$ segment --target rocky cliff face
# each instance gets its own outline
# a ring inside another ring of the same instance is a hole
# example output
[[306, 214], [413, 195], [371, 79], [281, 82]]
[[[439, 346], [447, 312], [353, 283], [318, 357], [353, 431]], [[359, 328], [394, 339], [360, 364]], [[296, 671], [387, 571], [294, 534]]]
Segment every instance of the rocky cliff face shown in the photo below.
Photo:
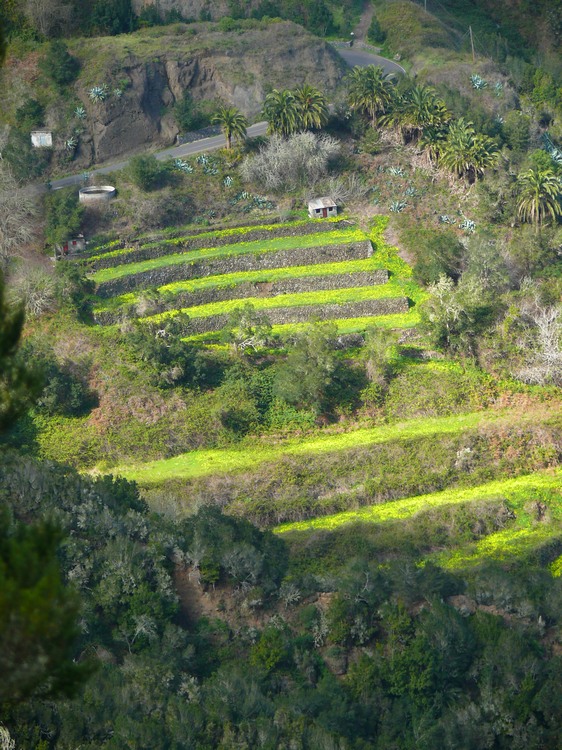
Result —
[[[187, 43], [182, 46], [175, 37], [169, 39], [163, 33], [155, 50], [154, 39], [146, 54], [136, 46], [129, 48], [121, 60], [117, 49], [101, 79], [112, 93], [102, 102], [93, 103], [88, 95], [90, 83], [79, 82], [79, 96], [87, 112], [77, 157], [81, 166], [102, 162], [153, 145], [162, 147], [173, 143], [179, 131], [170, 109], [188, 89], [195, 100], [208, 99], [221, 101], [239, 108], [251, 119], [258, 116], [268, 89], [295, 86], [306, 82], [316, 85], [332, 97], [345, 71], [343, 61], [328, 45], [309, 35], [296, 25], [286, 22], [242, 32], [213, 33], [206, 43], [195, 48]], [[117, 85], [122, 94], [115, 95]]]

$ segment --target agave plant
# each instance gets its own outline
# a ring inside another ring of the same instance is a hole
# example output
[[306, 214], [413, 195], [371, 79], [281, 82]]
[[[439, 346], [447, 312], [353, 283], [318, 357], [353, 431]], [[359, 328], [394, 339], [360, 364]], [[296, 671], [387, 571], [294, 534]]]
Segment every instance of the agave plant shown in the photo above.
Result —
[[85, 109], [84, 107], [80, 105], [75, 108], [74, 113], [75, 117], [76, 117], [81, 120], [85, 119], [87, 114]]
[[477, 90], [481, 90], [485, 89], [488, 85], [487, 81], [477, 74], [473, 74], [470, 79], [472, 84], [473, 88]]
[[469, 234], [473, 234], [476, 230], [476, 224], [473, 220], [465, 218], [460, 224], [459, 227]]
[[108, 90], [106, 84], [99, 86], [94, 86], [89, 90], [88, 94], [90, 99], [95, 102], [103, 102], [108, 96]]
[[175, 168], [185, 173], [193, 173], [194, 169], [189, 163], [179, 158], [176, 158], [173, 163]]
[[64, 145], [65, 149], [69, 151], [73, 151], [77, 147], [78, 143], [78, 139], [74, 136], [70, 136], [69, 138], [65, 140]]
[[389, 173], [394, 176], [398, 176], [402, 177], [406, 175], [405, 171], [400, 167], [389, 167], [388, 170]]
[[503, 83], [501, 81], [497, 81], [494, 86], [494, 94], [498, 97], [502, 96], [504, 89]]
[[120, 88], [115, 88], [112, 93], [117, 98], [121, 98], [123, 95], [123, 90]]
[[407, 206], [407, 203], [404, 201], [393, 201], [390, 205], [389, 210], [393, 213], [399, 213], [403, 211]]
[[228, 188], [232, 186], [233, 182], [232, 176], [228, 175], [224, 178], [223, 182], [224, 186]]
[[439, 223], [443, 224], [447, 224], [451, 225], [456, 224], [456, 220], [455, 218], [448, 215], [440, 215], [439, 218]]

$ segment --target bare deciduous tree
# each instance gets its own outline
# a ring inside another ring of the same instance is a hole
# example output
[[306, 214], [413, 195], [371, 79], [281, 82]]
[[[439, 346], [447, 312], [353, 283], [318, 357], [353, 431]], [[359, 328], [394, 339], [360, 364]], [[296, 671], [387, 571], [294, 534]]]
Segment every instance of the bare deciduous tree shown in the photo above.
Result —
[[72, 6], [59, 0], [26, 0], [24, 8], [25, 15], [32, 26], [43, 36], [48, 37], [54, 33], [64, 28], [71, 18], [72, 12]]
[[528, 352], [526, 365], [519, 369], [516, 374], [519, 379], [530, 384], [547, 384], [562, 385], [562, 308], [558, 306], [544, 306], [535, 300], [522, 307], [523, 318], [526, 324], [525, 339], [520, 345]]
[[11, 286], [13, 295], [25, 305], [26, 314], [30, 317], [37, 317], [53, 308], [55, 302], [56, 288], [56, 283], [53, 275], [40, 266], [34, 266], [20, 269], [13, 278]]
[[286, 138], [276, 135], [271, 136], [267, 144], [256, 156], [247, 158], [242, 165], [242, 175], [244, 179], [258, 184], [267, 190], [278, 190], [284, 187], [289, 189], [302, 185], [312, 185], [328, 171], [329, 164], [339, 153], [341, 144], [335, 139], [325, 135], [317, 135], [305, 131]]
[[37, 200], [30, 191], [19, 188], [8, 167], [0, 163], [0, 269], [5, 271], [10, 258], [18, 256], [21, 246], [29, 242], [34, 235], [33, 222], [38, 212]]

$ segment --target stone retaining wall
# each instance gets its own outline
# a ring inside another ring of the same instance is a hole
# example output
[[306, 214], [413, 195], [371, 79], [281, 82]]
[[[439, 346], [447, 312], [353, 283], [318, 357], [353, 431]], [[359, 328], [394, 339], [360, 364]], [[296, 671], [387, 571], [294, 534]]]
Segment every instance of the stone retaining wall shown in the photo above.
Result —
[[170, 242], [147, 246], [140, 246], [136, 249], [118, 256], [101, 257], [88, 263], [88, 271], [93, 272], [103, 269], [147, 260], [181, 252], [212, 247], [220, 247], [241, 242], [268, 240], [279, 237], [299, 236], [332, 231], [353, 226], [348, 221], [341, 222], [313, 223], [295, 227], [288, 225], [280, 225], [270, 229], [256, 229], [240, 234], [217, 235], [213, 237], [191, 237], [176, 244]]
[[157, 287], [178, 281], [229, 273], [286, 267], [363, 259], [370, 257], [373, 251], [370, 241], [364, 240], [359, 242], [261, 253], [256, 254], [248, 253], [190, 262], [186, 259], [185, 263], [167, 266], [130, 275], [100, 283], [96, 292], [99, 297], [106, 298], [116, 296], [142, 288]]
[[[387, 270], [377, 270], [370, 272], [361, 272], [323, 276], [302, 277], [274, 282], [260, 282], [254, 283], [248, 282], [226, 287], [217, 287], [206, 289], [191, 293], [186, 292], [176, 295], [170, 300], [163, 300], [150, 307], [148, 314], [151, 315], [170, 310], [178, 309], [234, 299], [242, 299], [256, 297], [271, 297], [287, 294], [339, 289], [357, 287], [365, 287], [384, 284], [388, 282], [389, 274]], [[122, 318], [122, 310], [102, 312], [95, 314], [95, 321], [103, 325], [108, 325], [119, 322]]]
[[[269, 309], [264, 311], [272, 325], [305, 322], [313, 319], [324, 320], [339, 318], [348, 318], [394, 314], [407, 312], [409, 308], [408, 298], [402, 297], [364, 301], [355, 303], [314, 305]], [[206, 333], [223, 329], [228, 323], [230, 317], [228, 313], [206, 317], [190, 319], [190, 334]]]

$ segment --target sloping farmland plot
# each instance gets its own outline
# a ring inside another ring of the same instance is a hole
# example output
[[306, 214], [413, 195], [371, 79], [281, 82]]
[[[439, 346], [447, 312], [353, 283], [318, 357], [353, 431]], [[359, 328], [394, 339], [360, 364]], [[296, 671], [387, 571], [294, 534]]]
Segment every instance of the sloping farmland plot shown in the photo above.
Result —
[[[193, 250], [168, 254], [133, 263], [123, 263], [99, 270], [92, 274], [91, 279], [98, 284], [102, 284], [131, 275], [137, 276], [173, 266], [183, 265], [240, 255], [259, 255], [310, 248], [315, 248], [355, 242], [364, 242], [367, 238], [361, 231], [354, 229], [345, 229], [331, 232], [275, 238], [237, 243], [220, 246], [209, 246]], [[190, 278], [205, 274], [191, 273], [184, 278]], [[238, 270], [253, 270], [242, 268]]]

